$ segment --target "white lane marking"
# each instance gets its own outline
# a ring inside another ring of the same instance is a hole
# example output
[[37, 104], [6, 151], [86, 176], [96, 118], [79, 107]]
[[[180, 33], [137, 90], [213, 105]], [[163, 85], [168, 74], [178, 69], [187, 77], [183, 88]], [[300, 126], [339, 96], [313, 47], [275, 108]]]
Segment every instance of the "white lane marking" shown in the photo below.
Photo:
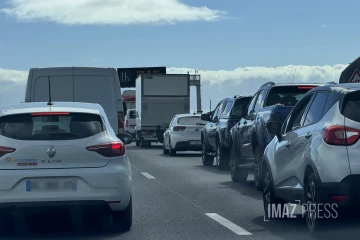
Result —
[[242, 228], [228, 220], [219, 215], [215, 213], [205, 213], [205, 215], [206, 215], [222, 225], [235, 233], [235, 234], [240, 235], [252, 235], [251, 233]]
[[142, 172], [140, 173], [146, 177], [146, 178], [151, 179], [155, 179], [155, 177], [146, 172]]

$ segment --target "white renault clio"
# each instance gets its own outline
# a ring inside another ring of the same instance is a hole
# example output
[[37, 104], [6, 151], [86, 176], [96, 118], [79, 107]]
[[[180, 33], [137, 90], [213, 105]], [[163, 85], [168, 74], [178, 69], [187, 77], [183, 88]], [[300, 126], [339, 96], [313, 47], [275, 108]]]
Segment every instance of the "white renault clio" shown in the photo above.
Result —
[[22, 103], [17, 105], [0, 107], [0, 208], [4, 209], [37, 206], [91, 206], [91, 208], [99, 208], [112, 214], [114, 227], [129, 230], [132, 224], [132, 175], [131, 168], [124, 144], [132, 143], [132, 136], [125, 134], [115, 134], [102, 107], [98, 104], [66, 102], [38, 103]]

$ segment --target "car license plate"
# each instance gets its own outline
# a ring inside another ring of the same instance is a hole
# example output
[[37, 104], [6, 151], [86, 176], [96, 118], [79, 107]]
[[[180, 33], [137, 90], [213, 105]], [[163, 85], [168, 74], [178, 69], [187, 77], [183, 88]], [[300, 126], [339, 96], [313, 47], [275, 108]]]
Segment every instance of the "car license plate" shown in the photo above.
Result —
[[70, 191], [75, 192], [77, 189], [77, 181], [76, 179], [72, 179], [60, 180], [56, 179], [58, 180], [27, 180], [26, 183], [26, 191], [29, 192], [37, 192], [46, 191], [44, 192], [50, 191], [48, 192], [55, 191], [60, 191], [64, 192], [64, 191], [68, 192]]
[[158, 138], [154, 137], [144, 137], [144, 140], [158, 140]]
[[189, 144], [192, 145], [201, 145], [201, 141], [189, 141]]

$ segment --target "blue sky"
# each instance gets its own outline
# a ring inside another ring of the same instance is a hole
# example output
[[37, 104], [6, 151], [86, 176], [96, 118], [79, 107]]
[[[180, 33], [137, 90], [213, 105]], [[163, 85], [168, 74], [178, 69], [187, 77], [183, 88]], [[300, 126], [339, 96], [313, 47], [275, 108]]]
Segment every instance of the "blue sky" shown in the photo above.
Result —
[[[348, 63], [358, 56], [358, 41], [360, 32], [356, 31], [358, 18], [352, 10], [360, 9], [360, 1], [311, 1], [307, 0], [297, 1], [281, 0], [277, 1], [213, 0], [187, 0], [181, 2], [190, 6], [206, 6], [211, 9], [225, 11], [228, 18], [212, 22], [203, 21], [181, 22], [171, 25], [151, 25], [147, 24], [135, 25], [65, 25], [47, 21], [26, 22], [0, 12], [0, 28], [3, 32], [0, 36], [0, 68], [26, 70], [35, 66], [70, 65], [103, 65], [117, 67], [156, 66], [198, 68], [205, 70], [231, 70], [239, 67], [254, 66], [273, 67], [291, 65], [331, 65]], [[0, 8], [10, 7], [9, 1], [1, 1]]]

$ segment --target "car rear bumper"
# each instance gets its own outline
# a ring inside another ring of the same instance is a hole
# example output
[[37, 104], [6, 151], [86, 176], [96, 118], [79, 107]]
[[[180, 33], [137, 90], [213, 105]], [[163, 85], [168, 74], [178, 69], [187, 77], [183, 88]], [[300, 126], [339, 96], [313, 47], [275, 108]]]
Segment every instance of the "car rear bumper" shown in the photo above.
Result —
[[[336, 203], [339, 208], [360, 208], [360, 184], [359, 186], [360, 178], [360, 174], [356, 175], [350, 175], [344, 178], [341, 182], [333, 183], [320, 183], [320, 189], [321, 193], [324, 203], [329, 203], [331, 204]], [[331, 199], [331, 196], [347, 196], [346, 200], [342, 202], [337, 202]]]
[[[131, 187], [132, 183], [132, 179], [131, 168], [127, 157], [117, 160], [111, 160], [105, 167], [97, 168], [49, 169], [15, 170], [0, 170], [0, 208], [8, 208], [32, 206], [48, 206], [53, 205], [57, 206], [91, 204], [108, 206], [111, 210], [116, 211], [123, 210], [128, 206], [132, 191]], [[29, 182], [38, 182], [45, 183], [50, 181], [62, 183], [65, 180], [72, 180], [76, 181], [76, 188], [69, 190], [37, 190], [29, 188]]]
[[[192, 140], [190, 141], [181, 141], [176, 143], [175, 146], [175, 150], [178, 151], [201, 151], [201, 145], [201, 140]], [[199, 141], [200, 143], [200, 144], [190, 144], [191, 141]]]

